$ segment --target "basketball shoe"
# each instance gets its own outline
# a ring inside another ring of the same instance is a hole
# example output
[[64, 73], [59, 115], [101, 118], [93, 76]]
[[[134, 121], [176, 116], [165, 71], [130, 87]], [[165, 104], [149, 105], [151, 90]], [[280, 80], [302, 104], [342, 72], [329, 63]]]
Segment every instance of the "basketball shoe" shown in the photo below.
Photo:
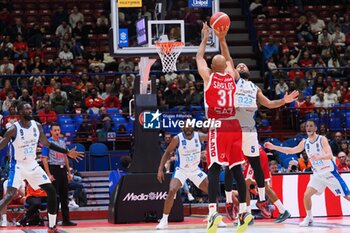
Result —
[[309, 217], [305, 217], [303, 221], [298, 225], [301, 227], [307, 227], [313, 225], [313, 219]]
[[238, 223], [236, 232], [238, 233], [242, 233], [246, 231], [250, 222], [253, 220], [253, 216], [250, 213], [246, 212], [247, 213], [243, 213], [239, 214], [238, 219]]
[[159, 223], [156, 227], [157, 230], [160, 230], [168, 228], [168, 221], [163, 220], [161, 219]]
[[209, 217], [207, 225], [207, 233], [216, 233], [218, 225], [219, 225], [223, 218], [223, 217], [216, 212], [215, 212], [213, 213], [209, 216]]
[[61, 233], [56, 227], [56, 226], [52, 228], [48, 228], [47, 233]]
[[291, 215], [286, 209], [285, 212], [279, 215], [278, 218], [275, 219], [274, 222], [279, 223], [281, 223], [290, 217]]

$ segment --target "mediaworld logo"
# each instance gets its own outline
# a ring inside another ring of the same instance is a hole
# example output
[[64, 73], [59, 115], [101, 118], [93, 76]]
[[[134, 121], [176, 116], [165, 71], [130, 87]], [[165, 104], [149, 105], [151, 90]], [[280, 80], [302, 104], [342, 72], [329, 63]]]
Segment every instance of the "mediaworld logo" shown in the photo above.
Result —
[[149, 200], [153, 201], [160, 200], [165, 200], [167, 196], [167, 192], [151, 192], [147, 193], [142, 193], [138, 194], [132, 193], [128, 193], [123, 199], [123, 201], [147, 201]]
[[213, 119], [204, 120], [192, 118], [192, 115], [178, 113], [176, 114], [165, 114], [160, 113], [158, 108], [156, 112], [144, 111], [139, 116], [139, 121], [142, 126], [143, 124], [143, 129], [162, 129], [166, 130], [170, 129], [187, 127], [198, 128], [203, 128], [201, 127], [210, 128], [221, 128], [221, 121]]

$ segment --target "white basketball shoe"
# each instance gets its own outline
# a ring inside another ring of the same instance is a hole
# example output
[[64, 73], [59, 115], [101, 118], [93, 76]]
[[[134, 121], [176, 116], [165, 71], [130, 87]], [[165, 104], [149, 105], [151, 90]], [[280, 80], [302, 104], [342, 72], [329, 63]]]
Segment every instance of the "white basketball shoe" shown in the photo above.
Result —
[[307, 227], [312, 225], [313, 223], [313, 219], [308, 217], [305, 217], [303, 221], [298, 225], [301, 227]]

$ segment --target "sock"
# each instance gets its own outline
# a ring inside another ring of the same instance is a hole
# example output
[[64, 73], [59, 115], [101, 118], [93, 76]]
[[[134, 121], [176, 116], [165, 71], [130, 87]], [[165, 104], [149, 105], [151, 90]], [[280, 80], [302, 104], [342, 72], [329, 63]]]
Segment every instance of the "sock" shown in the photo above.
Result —
[[7, 214], [2, 214], [2, 221], [7, 221]]
[[265, 201], [266, 200], [265, 197], [265, 187], [261, 188], [258, 187], [259, 199], [261, 201]]
[[49, 228], [53, 228], [56, 224], [56, 220], [57, 214], [48, 214], [49, 220]]
[[163, 216], [161, 220], [162, 221], [164, 222], [168, 222], [168, 218], [169, 214], [163, 214]]
[[233, 203], [232, 196], [233, 191], [225, 191], [226, 199], [226, 203]]
[[216, 206], [218, 204], [214, 203], [211, 203], [208, 205], [209, 209], [209, 215], [211, 215], [215, 212], [217, 211]]
[[247, 211], [247, 206], [245, 202], [244, 203], [240, 203], [239, 206], [239, 214], [244, 213]]
[[312, 213], [311, 210], [307, 210], [306, 213], [307, 211], [307, 216], [305, 217], [312, 219], [313, 215], [312, 217]]
[[246, 208], [248, 213], [251, 213], [251, 207], [250, 206], [246, 206], [248, 207]]
[[285, 209], [283, 205], [279, 199], [275, 202], [274, 201], [274, 205], [278, 208], [280, 214], [283, 214], [285, 211]]

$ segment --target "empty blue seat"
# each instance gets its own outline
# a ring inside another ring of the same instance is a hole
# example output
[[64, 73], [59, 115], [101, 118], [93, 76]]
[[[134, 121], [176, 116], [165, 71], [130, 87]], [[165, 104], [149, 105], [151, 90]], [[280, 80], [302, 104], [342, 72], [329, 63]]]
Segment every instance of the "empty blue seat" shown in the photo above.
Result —
[[120, 109], [116, 108], [107, 108], [106, 110], [107, 114], [112, 115], [122, 115], [120, 113]]
[[330, 130], [334, 131], [339, 130], [341, 130], [341, 119], [339, 118], [331, 118], [330, 121]]
[[[89, 146], [89, 168], [91, 171], [90, 161], [92, 158], [92, 166], [94, 170], [94, 162], [95, 158], [99, 158], [108, 157], [108, 168], [106, 169], [110, 170], [111, 168], [111, 159], [110, 154], [106, 145], [102, 143], [95, 143]], [[98, 163], [101, 164], [103, 163]]]
[[62, 124], [61, 127], [61, 131], [64, 133], [68, 132], [71, 133], [75, 133], [75, 125], [73, 124]]

